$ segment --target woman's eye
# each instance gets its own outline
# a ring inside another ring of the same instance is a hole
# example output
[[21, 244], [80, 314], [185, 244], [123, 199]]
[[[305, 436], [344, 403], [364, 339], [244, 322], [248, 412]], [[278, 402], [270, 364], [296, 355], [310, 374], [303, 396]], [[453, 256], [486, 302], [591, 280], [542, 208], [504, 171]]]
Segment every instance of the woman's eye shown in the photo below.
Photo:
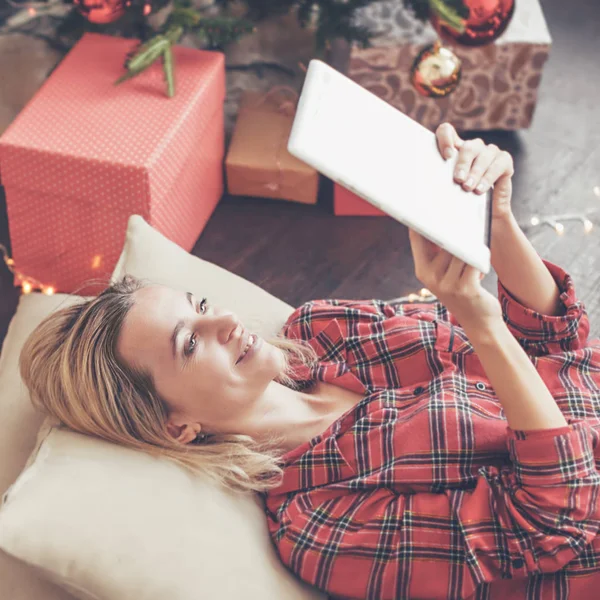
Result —
[[186, 355], [189, 356], [194, 350], [197, 342], [195, 333], [194, 334], [190, 336], [186, 349]]
[[[197, 311], [203, 314], [206, 312], [207, 308], [207, 299], [205, 298], [203, 298], [200, 303], [197, 304]], [[204, 311], [203, 309], [204, 307]]]

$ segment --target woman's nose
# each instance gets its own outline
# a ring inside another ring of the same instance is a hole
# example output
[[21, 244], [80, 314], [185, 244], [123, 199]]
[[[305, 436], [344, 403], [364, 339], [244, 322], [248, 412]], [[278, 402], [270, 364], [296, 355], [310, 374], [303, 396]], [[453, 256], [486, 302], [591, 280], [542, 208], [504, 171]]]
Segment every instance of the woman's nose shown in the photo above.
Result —
[[219, 343], [223, 344], [227, 343], [231, 336], [235, 335], [239, 335], [243, 327], [237, 317], [232, 312], [225, 311], [211, 313], [206, 315], [199, 315], [196, 324], [198, 329], [207, 333], [211, 332], [217, 336]]

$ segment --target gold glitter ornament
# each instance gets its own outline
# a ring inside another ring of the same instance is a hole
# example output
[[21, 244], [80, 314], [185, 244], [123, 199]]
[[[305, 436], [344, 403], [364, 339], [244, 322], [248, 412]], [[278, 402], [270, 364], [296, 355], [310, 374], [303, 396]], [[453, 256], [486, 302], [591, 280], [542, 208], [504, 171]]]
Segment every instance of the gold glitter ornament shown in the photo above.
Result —
[[416, 57], [411, 68], [411, 81], [416, 90], [425, 97], [443, 97], [449, 95], [458, 86], [461, 75], [461, 60], [449, 49], [442, 46], [438, 39], [434, 44], [425, 47]]

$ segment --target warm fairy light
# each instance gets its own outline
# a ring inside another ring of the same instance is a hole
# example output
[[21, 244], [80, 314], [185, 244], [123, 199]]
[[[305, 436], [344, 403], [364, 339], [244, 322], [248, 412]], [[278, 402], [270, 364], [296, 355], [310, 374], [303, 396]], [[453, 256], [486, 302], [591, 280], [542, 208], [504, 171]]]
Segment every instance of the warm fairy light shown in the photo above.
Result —
[[536, 226], [539, 225], [540, 221], [540, 219], [536, 216], [535, 216], [531, 218], [530, 222], [532, 226]]
[[420, 296], [414, 293], [410, 293], [408, 297], [409, 302], [413, 302], [419, 299], [420, 297]]
[[101, 264], [102, 256], [100, 255], [96, 255], [93, 257], [92, 264], [92, 268], [95, 269], [99, 268]]
[[29, 294], [35, 290], [39, 290], [48, 295], [53, 295], [56, 291], [54, 287], [50, 286], [46, 286], [36, 279], [27, 276], [15, 268], [15, 260], [9, 256], [7, 248], [2, 244], [0, 244], [0, 254], [9, 270], [13, 274], [15, 282], [21, 285], [23, 295], [24, 294]]
[[555, 230], [558, 235], [563, 235], [564, 233], [564, 225], [561, 223], [556, 223], [555, 226]]
[[584, 231], [586, 234], [591, 232], [594, 226], [592, 221], [586, 218], [583, 223], [584, 227]]
[[33, 7], [29, 7], [27, 10], [28, 14], [32, 17], [36, 16], [37, 12], [35, 8]]
[[432, 294], [428, 289], [424, 288], [422, 288], [419, 293], [420, 296], [423, 297], [428, 297], [432, 296]]
[[151, 5], [149, 4], [145, 4], [143, 10], [143, 12], [144, 16], [148, 16], [151, 13], [152, 9]]

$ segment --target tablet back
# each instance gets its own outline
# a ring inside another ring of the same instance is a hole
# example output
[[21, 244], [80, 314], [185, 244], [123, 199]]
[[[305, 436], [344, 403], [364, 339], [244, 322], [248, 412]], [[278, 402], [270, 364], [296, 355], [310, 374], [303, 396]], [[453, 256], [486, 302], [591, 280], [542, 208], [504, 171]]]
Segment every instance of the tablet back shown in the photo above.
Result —
[[453, 170], [456, 158], [445, 161], [440, 154], [434, 134], [384, 101], [323, 62], [314, 59], [309, 65], [288, 145], [289, 152], [401, 222], [409, 226], [486, 274], [490, 268], [489, 242], [491, 194], [478, 195], [465, 191], [453, 181]]

